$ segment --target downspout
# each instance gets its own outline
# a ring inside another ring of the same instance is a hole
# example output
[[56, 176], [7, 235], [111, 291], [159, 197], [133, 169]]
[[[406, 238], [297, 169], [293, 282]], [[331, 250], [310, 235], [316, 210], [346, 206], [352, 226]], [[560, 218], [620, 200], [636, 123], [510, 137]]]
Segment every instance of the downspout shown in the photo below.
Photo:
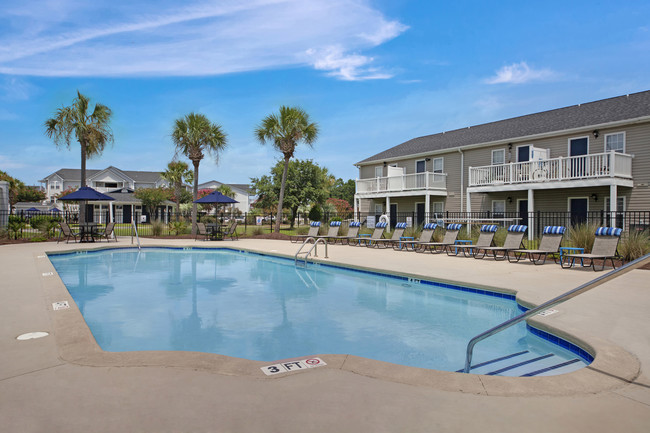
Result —
[[464, 187], [464, 155], [463, 151], [459, 148], [458, 151], [461, 155], [460, 174], [460, 212], [462, 213], [464, 209], [463, 203]]

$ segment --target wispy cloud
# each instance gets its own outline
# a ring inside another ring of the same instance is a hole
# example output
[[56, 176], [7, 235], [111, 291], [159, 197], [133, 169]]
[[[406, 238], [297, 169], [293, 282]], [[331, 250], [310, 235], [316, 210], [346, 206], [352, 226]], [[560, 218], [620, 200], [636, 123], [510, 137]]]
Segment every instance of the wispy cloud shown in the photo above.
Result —
[[522, 62], [505, 66], [498, 70], [494, 76], [485, 80], [486, 83], [491, 84], [501, 84], [505, 83], [520, 84], [532, 81], [545, 81], [555, 78], [557, 74], [549, 69], [531, 69], [526, 62], [522, 61]]
[[342, 80], [378, 79], [392, 76], [373, 63], [373, 58], [361, 53], [396, 37], [408, 28], [401, 23], [387, 19], [366, 0], [314, 0], [307, 2], [300, 0], [208, 1], [195, 0], [182, 3], [166, 1], [125, 5], [107, 1], [81, 2], [74, 0], [60, 0], [56, 15], [49, 13], [48, 1], [41, 10], [27, 1], [22, 3], [29, 12], [17, 7], [0, 12], [0, 21], [11, 22], [11, 31], [0, 33], [0, 73], [16, 75], [65, 76], [200, 76], [292, 66], [312, 66]]

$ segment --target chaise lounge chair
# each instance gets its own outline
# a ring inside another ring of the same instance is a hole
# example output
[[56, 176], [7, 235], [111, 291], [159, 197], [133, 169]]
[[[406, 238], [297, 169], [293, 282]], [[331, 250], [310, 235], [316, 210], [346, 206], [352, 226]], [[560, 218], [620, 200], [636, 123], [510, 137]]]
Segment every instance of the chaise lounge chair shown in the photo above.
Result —
[[67, 223], [63, 221], [59, 223], [61, 231], [60, 231], [58, 239], [57, 238], [57, 242], [58, 244], [62, 236], [66, 236], [66, 243], [69, 243], [68, 242], [71, 237], [74, 238], [75, 243], [80, 235], [80, 233], [72, 231], [72, 230]]
[[[477, 246], [473, 251], [474, 258], [481, 259], [491, 255], [496, 260], [506, 260], [509, 251], [519, 249], [523, 247], [523, 238], [527, 229], [527, 225], [510, 225], [507, 230], [507, 234], [503, 247], [479, 247]], [[499, 252], [504, 255], [499, 256]]]
[[544, 264], [548, 255], [558, 253], [566, 228], [563, 226], [546, 226], [543, 231], [542, 238], [538, 249], [533, 249], [529, 250], [525, 249], [519, 249], [508, 251], [507, 255], [508, 261], [512, 263], [520, 261], [523, 258], [528, 258], [533, 264], [538, 265]]
[[[617, 246], [623, 229], [610, 227], [600, 227], [596, 230], [595, 237], [591, 253], [587, 254], [566, 254], [562, 256], [561, 263], [561, 267], [567, 269], [573, 267], [576, 259], [580, 259], [581, 267], [591, 267], [596, 272], [594, 260], [602, 260], [602, 267], [598, 270], [603, 271], [607, 260], [609, 259], [614, 269], [615, 267], [613, 259], [618, 256], [617, 251]], [[589, 261], [588, 265], [583, 264], [585, 260]]]
[[476, 250], [479, 249], [493, 246], [494, 236], [499, 226], [492, 224], [481, 225], [479, 237], [476, 244], [472, 245], [454, 245], [446, 248], [447, 254], [450, 256], [457, 256], [461, 250], [466, 258], [474, 255]]
[[320, 221], [313, 221], [310, 223], [310, 227], [308, 233], [305, 235], [294, 235], [290, 237], [291, 243], [295, 243], [301, 240], [305, 240], [310, 237], [318, 237], [320, 226]]
[[423, 225], [423, 229], [418, 240], [402, 240], [401, 243], [393, 243], [393, 249], [398, 250], [402, 250], [402, 249], [414, 251], [419, 246], [426, 243], [430, 243], [434, 232], [438, 225], [434, 223], [427, 223]]
[[[371, 237], [362, 237], [360, 236], [354, 239], [348, 239], [348, 245], [359, 246], [363, 245], [368, 247], [373, 241], [378, 240], [383, 238], [385, 229], [387, 227], [387, 223], [383, 222], [379, 222], [375, 224], [375, 228]], [[352, 241], [356, 241], [356, 243], [349, 243]]]
[[361, 223], [357, 221], [351, 221], [348, 226], [348, 231], [346, 236], [332, 236], [327, 238], [334, 243], [339, 242], [343, 245], [345, 243], [349, 244], [349, 240], [355, 240], [359, 237], [358, 234], [360, 229]]
[[407, 226], [406, 222], [402, 222], [396, 224], [390, 239], [378, 239], [366, 246], [371, 247], [386, 248], [390, 245], [393, 245], [399, 242], [401, 237], [402, 237]]
[[422, 252], [428, 250], [433, 253], [440, 253], [446, 250], [448, 246], [454, 245], [458, 236], [459, 232], [462, 227], [462, 224], [456, 223], [451, 223], [447, 225], [445, 234], [443, 240], [440, 242], [424, 242], [419, 244], [420, 249], [415, 251]]
[[317, 238], [321, 238], [327, 240], [329, 242], [330, 238], [334, 238], [338, 237], [339, 232], [341, 225], [341, 221], [331, 221], [330, 224], [327, 234], [322, 236], [317, 236]]

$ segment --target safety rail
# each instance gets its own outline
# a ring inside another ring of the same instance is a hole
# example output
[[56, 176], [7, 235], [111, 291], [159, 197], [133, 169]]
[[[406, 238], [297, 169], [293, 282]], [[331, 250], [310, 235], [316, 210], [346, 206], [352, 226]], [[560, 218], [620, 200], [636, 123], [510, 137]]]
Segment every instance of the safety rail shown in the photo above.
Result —
[[644, 256], [609, 272], [582, 285], [552, 299], [546, 302], [492, 328], [472, 338], [467, 345], [465, 364], [463, 372], [468, 374], [470, 370], [474, 346], [479, 342], [520, 322], [536, 314], [577, 296], [626, 273], [650, 263], [650, 253]]
[[133, 244], [133, 239], [134, 233], [137, 240], [138, 249], [140, 250], [141, 248], [139, 237], [136, 224], [135, 225], [135, 221], [132, 220], [131, 222], [132, 228], [131, 240], [131, 244]]
[[[314, 257], [318, 257], [317, 248], [318, 243], [322, 242], [325, 246], [325, 258], [328, 258], [328, 246], [326, 238], [316, 238], [311, 236], [307, 237], [296, 253], [294, 257], [294, 262], [297, 266], [298, 254], [305, 254], [304, 260], [304, 264], [306, 265], [308, 256], [311, 254], [312, 250], [314, 251]], [[311, 240], [315, 242], [308, 251], [302, 252], [303, 247]]]

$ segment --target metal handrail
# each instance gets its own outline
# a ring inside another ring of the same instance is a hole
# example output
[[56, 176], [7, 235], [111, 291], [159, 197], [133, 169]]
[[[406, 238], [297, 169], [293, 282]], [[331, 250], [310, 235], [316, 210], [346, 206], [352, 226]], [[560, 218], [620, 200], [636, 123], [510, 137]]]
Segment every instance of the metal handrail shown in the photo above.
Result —
[[301, 252], [304, 246], [311, 240], [315, 241], [313, 245], [307, 252], [302, 252], [305, 256], [304, 262], [307, 263], [307, 258], [311, 253], [314, 249], [314, 256], [318, 258], [317, 246], [319, 242], [323, 242], [325, 246], [325, 258], [328, 258], [328, 247], [327, 240], [321, 237], [317, 238], [311, 236], [307, 237], [294, 256], [294, 263], [297, 264], [297, 257]]
[[644, 256], [607, 273], [548, 301], [492, 328], [472, 338], [467, 345], [465, 364], [463, 372], [468, 374], [470, 370], [474, 346], [479, 342], [518, 323], [539, 312], [552, 307], [581, 294], [630, 271], [650, 263], [650, 253]]
[[131, 221], [133, 230], [132, 231], [131, 240], [131, 244], [133, 244], [133, 234], [134, 232], [137, 240], [138, 249], [140, 250], [141, 248], [139, 237], [136, 225], [134, 220]]

